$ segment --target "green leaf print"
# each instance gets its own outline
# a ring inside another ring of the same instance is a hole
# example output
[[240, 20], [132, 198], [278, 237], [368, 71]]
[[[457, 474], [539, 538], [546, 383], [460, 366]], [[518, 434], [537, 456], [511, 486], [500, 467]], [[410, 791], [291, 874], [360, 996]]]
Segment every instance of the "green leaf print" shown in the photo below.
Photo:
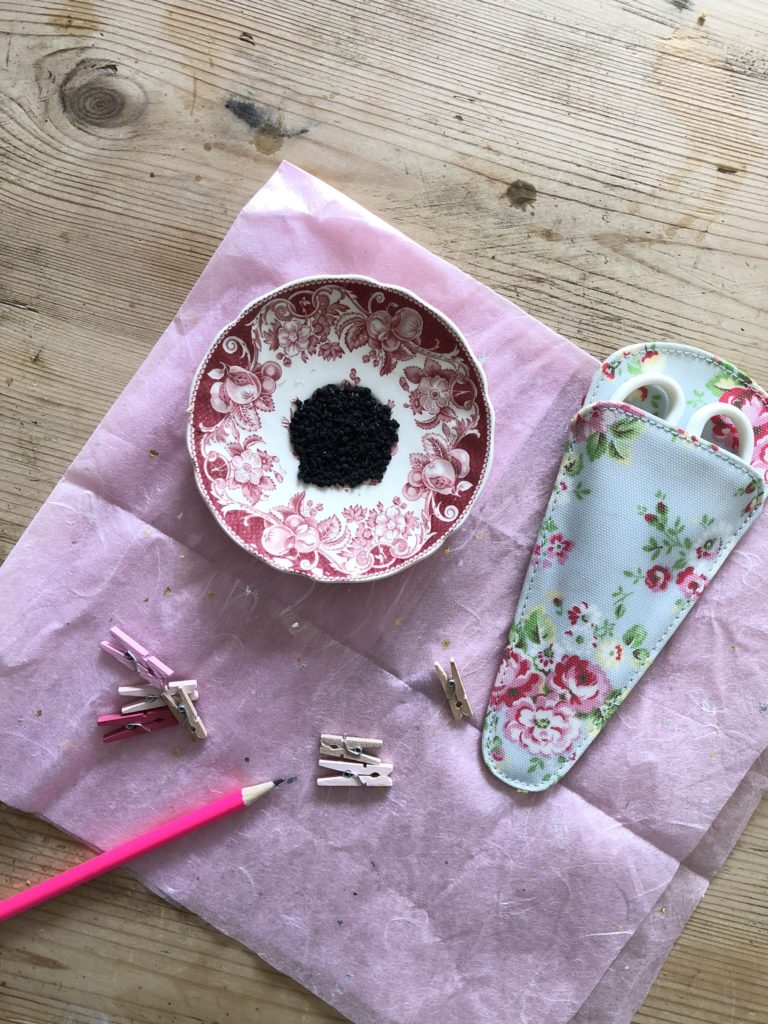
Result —
[[524, 628], [516, 622], [513, 622], [508, 635], [508, 645], [517, 649], [523, 652], [527, 652], [527, 643]]
[[577, 476], [581, 471], [583, 467], [583, 456], [571, 448], [566, 451], [563, 462], [563, 471], [570, 476]]
[[610, 443], [609, 453], [611, 457], [618, 461], [629, 462], [631, 457], [631, 449], [629, 445], [626, 441], [613, 439]]
[[586, 450], [590, 461], [595, 461], [608, 451], [609, 441], [606, 435], [602, 433], [596, 432], [589, 436], [586, 443]]
[[528, 773], [531, 774], [535, 773], [538, 770], [542, 770], [545, 768], [545, 764], [543, 760], [539, 757], [533, 756], [528, 767]]
[[611, 427], [611, 433], [618, 438], [630, 439], [638, 437], [643, 431], [645, 425], [640, 421], [632, 416], [627, 416], [616, 421]]
[[628, 628], [623, 635], [622, 640], [625, 645], [632, 648], [638, 647], [647, 639], [647, 630], [641, 625], [637, 624]]
[[748, 383], [747, 379], [737, 373], [733, 374], [724, 371], [716, 375], [709, 380], [706, 385], [707, 389], [716, 397], [720, 397], [723, 393], [736, 387], [744, 387]]
[[556, 630], [553, 621], [544, 613], [542, 609], [538, 608], [533, 610], [525, 620], [524, 625], [524, 631], [526, 638], [530, 640], [535, 645], [539, 646], [553, 643], [556, 637]]
[[582, 481], [578, 481], [575, 487], [574, 492], [577, 499], [582, 500], [587, 496], [592, 493], [591, 489], [585, 486]]

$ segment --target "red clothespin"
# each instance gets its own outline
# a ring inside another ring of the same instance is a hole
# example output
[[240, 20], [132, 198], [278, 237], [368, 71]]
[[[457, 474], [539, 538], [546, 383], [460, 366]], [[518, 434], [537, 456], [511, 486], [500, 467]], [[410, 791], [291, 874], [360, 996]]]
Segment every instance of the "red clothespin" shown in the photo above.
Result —
[[168, 707], [162, 707], [157, 709], [130, 714], [110, 714], [99, 716], [96, 721], [99, 726], [116, 727], [105, 733], [103, 737], [103, 742], [109, 742], [141, 734], [145, 732], [151, 732], [177, 725], [177, 720]]
[[158, 686], [163, 686], [174, 674], [173, 670], [157, 658], [149, 654], [148, 650], [119, 628], [113, 626], [110, 630], [110, 639], [100, 643], [101, 648], [121, 663], [136, 672], [146, 681]]

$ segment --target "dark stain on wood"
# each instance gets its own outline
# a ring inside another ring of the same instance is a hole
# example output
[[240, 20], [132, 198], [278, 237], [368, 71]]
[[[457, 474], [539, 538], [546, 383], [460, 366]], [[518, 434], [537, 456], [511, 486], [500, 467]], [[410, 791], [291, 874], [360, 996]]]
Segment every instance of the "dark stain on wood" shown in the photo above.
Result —
[[284, 140], [301, 136], [308, 132], [308, 128], [291, 129], [286, 126], [282, 113], [266, 107], [260, 106], [242, 97], [231, 96], [225, 102], [224, 107], [255, 132], [254, 143], [260, 152], [267, 154], [275, 152], [282, 144]]
[[5, 306], [35, 313], [40, 311], [28, 304], [17, 300], [9, 299], [0, 299], [0, 306]]
[[242, 41], [247, 42], [252, 45], [255, 45], [255, 39], [251, 33], [246, 31], [242, 31], [238, 38]]
[[512, 182], [507, 188], [505, 192], [505, 196], [510, 204], [517, 209], [525, 210], [537, 200], [537, 190], [531, 183], [519, 179]]
[[146, 97], [140, 85], [126, 75], [121, 75], [117, 63], [85, 59], [78, 62], [64, 77], [59, 92], [63, 111], [72, 124], [83, 130], [119, 128], [138, 120], [146, 109]]
[[739, 169], [738, 167], [731, 165], [724, 164], [718, 164], [716, 169], [719, 173], [731, 175], [738, 173]]
[[671, 5], [679, 11], [681, 12], [689, 10], [691, 8], [692, 0], [670, 0]]

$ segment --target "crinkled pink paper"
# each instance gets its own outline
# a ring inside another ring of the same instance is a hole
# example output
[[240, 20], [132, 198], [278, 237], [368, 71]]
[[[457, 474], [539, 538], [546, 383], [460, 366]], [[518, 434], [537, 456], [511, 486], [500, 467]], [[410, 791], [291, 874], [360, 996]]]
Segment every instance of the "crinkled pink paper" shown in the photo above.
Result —
[[[565, 428], [596, 366], [593, 359], [507, 301], [431, 254], [317, 179], [285, 163], [241, 213], [173, 322], [27, 530], [0, 572], [0, 799], [44, 817], [97, 847], [106, 847], [188, 807], [197, 797], [290, 771], [300, 778], [250, 810], [135, 863], [137, 877], [246, 944], [360, 1024], [499, 1024], [618, 1024], [630, 1020], [679, 932], [767, 785], [758, 761], [768, 745], [764, 659], [768, 519], [756, 524], [605, 733], [562, 783], [541, 795], [520, 795], [495, 780], [481, 763], [478, 729], [562, 447]], [[256, 296], [290, 279], [314, 273], [361, 273], [413, 290], [455, 320], [483, 362], [498, 420], [492, 477], [469, 520], [437, 554], [388, 581], [333, 587], [278, 573], [240, 550], [220, 531], [196, 491], [183, 437], [190, 379], [218, 330]], [[94, 718], [115, 706], [116, 687], [131, 677], [97, 649], [111, 622], [120, 624], [186, 677], [197, 677], [210, 740], [193, 746], [177, 729], [103, 746]], [[324, 730], [381, 736], [395, 768], [391, 791], [316, 789], [318, 735]], [[471, 725], [453, 723], [431, 670], [433, 659], [458, 658], [476, 713]]]

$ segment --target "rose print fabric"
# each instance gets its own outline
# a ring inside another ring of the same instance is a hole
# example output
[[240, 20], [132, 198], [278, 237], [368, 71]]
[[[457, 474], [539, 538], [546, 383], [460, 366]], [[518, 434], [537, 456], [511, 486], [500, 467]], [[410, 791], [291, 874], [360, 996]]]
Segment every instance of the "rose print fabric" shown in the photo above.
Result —
[[765, 459], [760, 442], [768, 431], [768, 402], [764, 392], [735, 368], [697, 350], [663, 345], [635, 347], [608, 359], [602, 366], [587, 396], [609, 397], [621, 375], [645, 373], [647, 362], [663, 361], [664, 373], [680, 381], [688, 397], [686, 418], [705, 403], [717, 401], [739, 405], [754, 424], [756, 447], [751, 466], [732, 453], [739, 441], [726, 417], [710, 424], [720, 443], [687, 433], [682, 426], [668, 424], [652, 411], [664, 396], [639, 392], [628, 396], [646, 408], [603, 400], [587, 403], [572, 420], [558, 477], [532, 553], [528, 573], [490, 700], [483, 733], [483, 756], [492, 773], [520, 790], [543, 790], [562, 778], [611, 718], [681, 621], [696, 603], [721, 564], [758, 513], [764, 500]]
[[[651, 372], [661, 373], [674, 377], [683, 385], [687, 401], [684, 422], [698, 409], [708, 403], [717, 402], [735, 406], [744, 412], [753, 425], [755, 449], [751, 464], [768, 479], [768, 396], [764, 390], [734, 365], [707, 352], [693, 347], [661, 342], [653, 344], [630, 346], [611, 355], [603, 363], [594, 378], [585, 400], [585, 404], [609, 399], [619, 385], [631, 377]], [[738, 450], [738, 438], [732, 424], [724, 417], [716, 417], [705, 433], [705, 438], [733, 452]], [[659, 415], [661, 398], [657, 391], [642, 388], [632, 396], [632, 404]]]

